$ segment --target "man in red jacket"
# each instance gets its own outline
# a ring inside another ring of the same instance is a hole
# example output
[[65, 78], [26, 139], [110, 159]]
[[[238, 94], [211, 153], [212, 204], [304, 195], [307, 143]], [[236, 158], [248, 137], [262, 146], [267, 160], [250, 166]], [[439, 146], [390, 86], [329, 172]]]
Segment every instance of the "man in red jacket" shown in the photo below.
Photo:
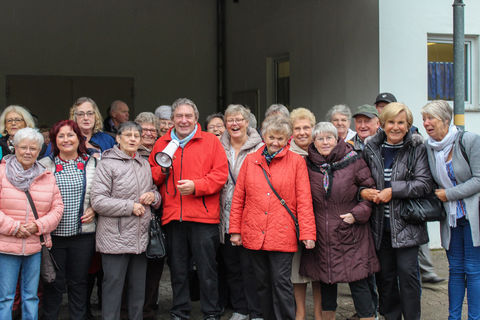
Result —
[[[219, 201], [220, 191], [226, 182], [228, 175], [228, 164], [225, 152], [218, 138], [213, 134], [202, 131], [198, 122], [199, 112], [194, 102], [186, 98], [179, 98], [172, 105], [172, 119], [175, 125], [169, 131], [156, 142], [149, 159], [152, 169], [153, 178], [160, 190], [163, 202], [163, 210], [162, 223], [165, 227], [167, 239], [167, 252], [171, 275], [171, 281], [173, 293], [173, 305], [170, 312], [171, 319], [188, 319], [191, 307], [190, 303], [188, 275], [189, 265], [192, 259], [197, 264], [200, 289], [201, 308], [206, 320], [220, 319], [220, 312], [217, 277], [216, 252], [219, 245]], [[171, 140], [177, 140], [180, 146], [174, 154], [172, 166], [167, 169], [160, 167], [155, 160], [155, 155], [166, 147]]]

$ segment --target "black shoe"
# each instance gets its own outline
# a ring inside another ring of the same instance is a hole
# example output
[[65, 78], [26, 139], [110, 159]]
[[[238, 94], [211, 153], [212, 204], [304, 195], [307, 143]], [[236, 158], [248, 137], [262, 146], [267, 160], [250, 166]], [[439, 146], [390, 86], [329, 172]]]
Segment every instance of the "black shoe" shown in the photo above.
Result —
[[433, 277], [426, 278], [422, 278], [422, 282], [425, 283], [430, 283], [434, 284], [442, 282], [446, 280], [445, 278], [441, 278], [437, 276], [433, 276]]

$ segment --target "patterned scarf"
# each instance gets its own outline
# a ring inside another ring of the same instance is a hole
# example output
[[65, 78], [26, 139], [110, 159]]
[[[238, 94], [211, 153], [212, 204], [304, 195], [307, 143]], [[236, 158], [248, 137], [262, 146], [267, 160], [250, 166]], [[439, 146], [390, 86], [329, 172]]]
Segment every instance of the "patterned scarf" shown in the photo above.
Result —
[[355, 151], [351, 151], [346, 154], [343, 158], [335, 162], [331, 163], [323, 163], [322, 165], [318, 166], [312, 162], [309, 158], [306, 158], [309, 166], [312, 170], [319, 172], [323, 174], [323, 186], [326, 192], [326, 197], [328, 198], [330, 194], [331, 188], [332, 183], [333, 185], [333, 171], [344, 168], [354, 161], [358, 159], [358, 155]]
[[44, 166], [39, 165], [36, 160], [30, 169], [24, 170], [23, 167], [17, 159], [15, 155], [8, 155], [4, 157], [6, 164], [6, 176], [8, 180], [12, 185], [18, 189], [23, 191], [27, 191], [34, 179], [44, 172], [45, 170]]
[[262, 154], [265, 158], [267, 162], [267, 163], [269, 166], [273, 158], [283, 150], [283, 148], [282, 148], [276, 152], [272, 153], [274, 154], [269, 154], [267, 147], [265, 146], [264, 150], [263, 150]]
[[179, 146], [183, 149], [188, 142], [192, 139], [195, 134], [197, 130], [197, 124], [196, 124], [194, 129], [188, 136], [183, 139], [179, 139], [176, 134], [175, 131], [175, 129], [171, 130], [171, 137], [173, 140], [177, 140], [179, 142]]

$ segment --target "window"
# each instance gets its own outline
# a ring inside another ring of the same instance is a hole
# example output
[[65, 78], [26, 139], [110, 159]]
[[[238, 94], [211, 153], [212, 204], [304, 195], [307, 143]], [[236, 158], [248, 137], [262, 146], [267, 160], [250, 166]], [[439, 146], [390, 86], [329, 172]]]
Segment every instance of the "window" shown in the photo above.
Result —
[[288, 56], [274, 59], [274, 89], [275, 103], [282, 104], [289, 107], [290, 101], [290, 64]]
[[[453, 101], [454, 99], [454, 77], [453, 66], [454, 62], [453, 53], [453, 43], [451, 39], [432, 38], [428, 40], [427, 46], [428, 48], [428, 99], [431, 100], [439, 99]], [[465, 40], [465, 102], [468, 104], [472, 104], [472, 83], [471, 66], [472, 62], [471, 60], [472, 40]]]

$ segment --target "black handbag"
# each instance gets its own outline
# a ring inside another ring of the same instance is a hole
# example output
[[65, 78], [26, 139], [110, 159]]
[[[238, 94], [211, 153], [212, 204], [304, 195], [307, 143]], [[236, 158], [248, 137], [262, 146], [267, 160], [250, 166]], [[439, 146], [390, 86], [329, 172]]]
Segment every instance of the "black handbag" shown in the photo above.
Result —
[[152, 219], [150, 220], [149, 231], [149, 241], [147, 246], [146, 253], [147, 258], [152, 259], [160, 259], [166, 257], [166, 250], [165, 237], [161, 227], [161, 219], [152, 211]]
[[[41, 259], [40, 276], [42, 280], [47, 283], [53, 283], [56, 278], [56, 272], [59, 268], [52, 254], [45, 244], [45, 240], [43, 236], [44, 235], [40, 235], [41, 249]], [[38, 219], [38, 214], [35, 205], [31, 196], [28, 190], [25, 192], [33, 212], [35, 219]]]
[[[430, 193], [421, 198], [415, 198], [405, 199], [403, 202], [403, 207], [400, 214], [402, 219], [411, 224], [420, 224], [426, 222], [445, 220], [446, 214], [443, 204], [434, 193], [434, 190]], [[407, 169], [406, 180], [413, 180], [414, 176], [414, 172], [413, 165], [415, 157], [415, 146], [410, 151], [407, 163]]]

